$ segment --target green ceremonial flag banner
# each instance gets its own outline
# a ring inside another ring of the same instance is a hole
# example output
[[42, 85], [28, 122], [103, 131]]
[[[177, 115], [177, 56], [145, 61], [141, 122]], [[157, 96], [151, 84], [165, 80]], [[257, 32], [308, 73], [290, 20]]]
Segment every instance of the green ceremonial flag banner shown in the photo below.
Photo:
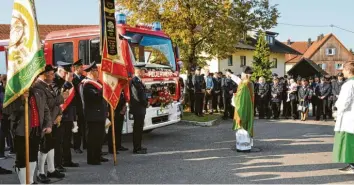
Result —
[[8, 54], [7, 86], [6, 86], [4, 102], [3, 106], [5, 107], [22, 95], [31, 85], [38, 75], [43, 71], [45, 64], [44, 56], [38, 31], [37, 24], [34, 1], [32, 0], [15, 0], [14, 3], [11, 23], [10, 38]]

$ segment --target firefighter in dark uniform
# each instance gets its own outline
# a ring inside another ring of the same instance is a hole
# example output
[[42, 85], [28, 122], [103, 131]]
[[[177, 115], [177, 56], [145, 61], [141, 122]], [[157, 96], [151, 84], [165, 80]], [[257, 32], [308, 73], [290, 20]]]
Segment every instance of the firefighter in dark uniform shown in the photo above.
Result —
[[146, 113], [146, 109], [148, 106], [148, 100], [146, 92], [146, 88], [142, 81], [142, 78], [145, 74], [146, 70], [145, 65], [135, 65], [135, 75], [130, 82], [130, 112], [133, 116], [134, 121], [133, 130], [133, 153], [136, 154], [145, 154], [147, 153], [147, 149], [143, 147], [142, 146], [142, 139], [145, 117]]
[[[224, 112], [223, 119], [233, 118], [233, 114], [234, 114], [232, 105], [231, 104], [232, 97], [235, 90], [236, 92], [237, 88], [237, 84], [231, 79], [231, 76], [226, 76], [222, 81], [222, 90], [223, 96]], [[229, 69], [227, 69], [225, 70], [226, 74], [232, 74], [232, 71]]]
[[193, 77], [193, 83], [195, 95], [195, 114], [200, 117], [203, 116], [203, 104], [206, 85], [204, 78], [201, 74], [201, 68], [199, 67], [197, 67], [195, 74]]
[[191, 67], [189, 75], [188, 74], [186, 83], [187, 87], [187, 91], [189, 96], [189, 104], [191, 113], [194, 113], [195, 111], [195, 97], [193, 81], [193, 77], [195, 73], [195, 69]]
[[[124, 147], [121, 144], [122, 128], [123, 130], [124, 119], [126, 112], [127, 108], [126, 106], [126, 102], [124, 94], [124, 93], [122, 90], [120, 97], [119, 102], [115, 110], [114, 116], [115, 116], [114, 122], [115, 126], [115, 142], [117, 153], [118, 155], [118, 151], [126, 151], [129, 149]], [[114, 154], [113, 149], [112, 130], [112, 126], [110, 126], [108, 132], [108, 151], [110, 154]]]
[[271, 106], [273, 114], [273, 118], [276, 119], [278, 119], [280, 115], [280, 110], [283, 93], [283, 85], [279, 83], [279, 78], [276, 76], [274, 76], [273, 79], [273, 83], [271, 87]]
[[269, 95], [270, 89], [269, 84], [267, 84], [264, 77], [260, 77], [256, 87], [255, 92], [258, 101], [257, 106], [258, 104], [259, 119], [264, 119], [266, 115], [268, 120], [269, 118], [267, 114], [268, 112], [269, 99]]
[[222, 102], [221, 95], [221, 75], [219, 73], [215, 73], [215, 75], [213, 79], [214, 87], [212, 93], [213, 93], [212, 98], [212, 102], [213, 108], [216, 113], [218, 113], [222, 106], [221, 105], [221, 100]]
[[314, 81], [311, 85], [311, 87], [313, 94], [311, 101], [312, 107], [313, 116], [316, 116], [317, 112], [318, 99], [316, 95], [316, 89], [319, 84], [320, 84], [320, 80], [318, 75], [315, 75], [314, 77]]
[[341, 90], [341, 88], [344, 83], [345, 82], [343, 73], [339, 72], [341, 73], [338, 73], [337, 77], [337, 81], [333, 82], [332, 85], [332, 96], [333, 96], [332, 98], [333, 100], [331, 105], [330, 106], [334, 112], [333, 108], [334, 109], [335, 109], [334, 107], [337, 100], [338, 100], [339, 94]]
[[74, 71], [72, 83], [73, 83], [75, 91], [75, 98], [74, 100], [76, 105], [77, 123], [78, 127], [78, 131], [77, 132], [73, 134], [73, 143], [75, 152], [80, 154], [83, 153], [81, 149], [81, 144], [83, 144], [83, 149], [86, 149], [86, 124], [83, 112], [82, 102], [79, 90], [80, 83], [86, 78], [83, 74], [83, 63], [82, 59], [81, 59], [73, 63]]
[[87, 164], [92, 165], [100, 165], [102, 161], [107, 163], [108, 159], [101, 157], [102, 145], [104, 141], [105, 133], [105, 124], [108, 114], [108, 106], [107, 102], [103, 99], [103, 91], [101, 82], [99, 82], [99, 72], [95, 62], [93, 62], [83, 70], [87, 73], [87, 78], [83, 80], [80, 86], [80, 93], [83, 100], [83, 105], [84, 113], [87, 123]]
[[[63, 152], [66, 151], [66, 160], [71, 160], [65, 162], [73, 165], [68, 165], [71, 167], [75, 166], [76, 167], [79, 165], [75, 163], [72, 163], [71, 158], [71, 151], [70, 147], [71, 139], [71, 131], [73, 122], [76, 118], [75, 106], [76, 105], [72, 104], [67, 107], [65, 114], [65, 121], [62, 114], [61, 120], [61, 124], [54, 127], [53, 129], [53, 133], [55, 148], [54, 147], [55, 157], [55, 167], [59, 172], [64, 172], [67, 170], [63, 166]], [[63, 93], [69, 95], [69, 91], [73, 88], [72, 81], [73, 77], [72, 76], [71, 71], [72, 64], [60, 61], [57, 61], [58, 69], [55, 75], [54, 80], [52, 84], [53, 89], [58, 96]], [[64, 139], [64, 135], [68, 135], [69, 139], [66, 140], [65, 146], [63, 145]], [[65, 100], [69, 99], [69, 97], [64, 97], [64, 104]], [[63, 111], [62, 106], [61, 104], [61, 111]], [[64, 134], [68, 131], [69, 133]], [[70, 157], [69, 154], [67, 154], [70, 153]]]
[[[60, 105], [63, 112], [61, 123], [59, 128], [61, 128], [61, 132], [56, 139], [61, 141], [60, 144], [57, 141], [55, 150], [58, 150], [62, 148], [62, 152], [55, 152], [56, 168], [61, 170], [63, 167], [78, 167], [80, 164], [72, 162], [71, 148], [72, 132], [74, 124], [77, 120], [77, 110], [76, 103], [75, 99], [79, 93], [79, 91], [75, 91], [75, 89], [72, 83], [73, 78], [71, 72], [71, 63], [60, 63], [57, 65], [61, 65], [54, 81], [54, 89], [57, 93], [66, 92], [68, 93], [68, 97], [64, 100], [64, 104]], [[60, 68], [64, 68], [64, 74], [61, 72]], [[58, 154], [62, 154], [62, 157], [56, 155]], [[62, 77], [65, 73], [65, 79]]]
[[329, 97], [332, 92], [331, 86], [329, 80], [330, 78], [327, 74], [325, 77], [321, 77], [321, 82], [318, 86], [317, 84], [316, 90], [315, 92], [318, 100], [316, 118], [316, 120], [320, 120], [320, 119], [322, 115], [323, 120], [326, 121], [327, 117], [328, 112], [329, 114], [328, 107], [329, 101]]

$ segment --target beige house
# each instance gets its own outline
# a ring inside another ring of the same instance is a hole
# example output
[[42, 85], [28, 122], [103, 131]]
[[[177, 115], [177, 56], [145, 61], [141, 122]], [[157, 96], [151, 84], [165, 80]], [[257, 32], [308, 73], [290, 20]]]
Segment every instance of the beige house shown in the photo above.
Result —
[[[208, 62], [210, 72], [217, 72], [222, 71], [222, 72], [226, 69], [230, 69], [236, 74], [240, 74], [243, 66], [252, 66], [253, 60], [253, 55], [256, 48], [257, 41], [257, 37], [248, 37], [247, 41], [239, 42], [236, 46], [236, 52], [228, 57], [223, 59], [214, 59]], [[285, 54], [300, 54], [300, 53], [283, 43], [275, 39], [278, 34], [279, 33], [270, 32], [266, 32], [266, 39], [270, 48], [271, 54], [269, 59], [272, 61], [273, 65], [272, 72], [284, 77], [285, 71], [285, 64], [286, 60], [285, 58]]]

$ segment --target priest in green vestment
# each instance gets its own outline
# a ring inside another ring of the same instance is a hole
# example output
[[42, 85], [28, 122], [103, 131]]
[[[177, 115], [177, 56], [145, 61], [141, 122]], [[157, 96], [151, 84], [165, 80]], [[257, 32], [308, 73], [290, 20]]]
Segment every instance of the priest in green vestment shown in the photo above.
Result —
[[354, 111], [354, 62], [347, 62], [344, 66], [343, 71], [344, 77], [348, 79], [342, 86], [338, 99], [335, 105], [337, 109], [337, 116], [335, 128], [334, 130], [335, 132], [333, 155], [334, 162], [350, 164], [346, 167], [339, 170], [341, 172], [349, 174], [354, 174], [354, 115], [353, 117]]
[[[238, 151], [250, 151], [250, 149], [253, 145], [253, 140], [254, 132], [253, 134], [254, 118], [254, 86], [250, 79], [253, 72], [251, 67], [245, 66], [241, 75], [241, 79], [235, 76], [231, 78], [238, 84], [238, 88], [236, 93], [233, 98], [233, 104], [235, 108], [234, 117], [234, 121], [233, 130], [237, 130], [237, 132], [243, 129], [247, 131], [249, 139], [244, 141], [245, 142], [239, 143], [242, 141], [235, 141], [237, 142], [236, 146]], [[238, 135], [236, 132], [236, 138]]]

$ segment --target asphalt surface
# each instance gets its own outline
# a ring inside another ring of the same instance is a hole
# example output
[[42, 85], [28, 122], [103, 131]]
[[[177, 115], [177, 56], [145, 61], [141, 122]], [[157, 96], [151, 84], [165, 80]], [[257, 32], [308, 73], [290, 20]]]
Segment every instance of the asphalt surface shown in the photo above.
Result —
[[[255, 127], [255, 147], [261, 151], [245, 154], [235, 152], [235, 134], [231, 129], [232, 121], [226, 121], [217, 126], [209, 127], [201, 127], [179, 124], [155, 130], [149, 134], [145, 134], [143, 143], [148, 149], [148, 155], [132, 155], [132, 135], [124, 136], [123, 145], [131, 149], [126, 152], [122, 152], [117, 156], [119, 165], [113, 166], [113, 155], [106, 155], [111, 161], [100, 166], [90, 166], [86, 164], [86, 154], [73, 154], [74, 161], [80, 163], [80, 168], [68, 168], [65, 179], [55, 182], [60, 184], [125, 183], [145, 183], [149, 184], [174, 183], [206, 183], [269, 184], [295, 184], [354, 183], [354, 175], [340, 174], [337, 169], [341, 168], [345, 164], [332, 164], [333, 130], [334, 122], [320, 122], [312, 121], [304, 122], [288, 120], [278, 121], [264, 121], [256, 120]], [[13, 175], [0, 175], [0, 183], [18, 183], [17, 176]], [[0, 161], [1, 166], [11, 169], [14, 162], [12, 158]], [[105, 146], [104, 151], [108, 151]]]

